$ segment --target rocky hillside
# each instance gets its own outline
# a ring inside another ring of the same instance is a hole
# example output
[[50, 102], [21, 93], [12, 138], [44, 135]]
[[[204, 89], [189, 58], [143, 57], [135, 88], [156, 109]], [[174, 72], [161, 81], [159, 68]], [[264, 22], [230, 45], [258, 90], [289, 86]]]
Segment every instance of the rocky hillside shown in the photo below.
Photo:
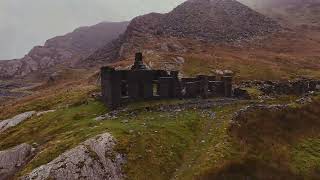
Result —
[[[255, 37], [272, 33], [280, 29], [280, 26], [274, 21], [252, 10], [246, 6], [234, 0], [190, 0], [175, 8], [174, 10], [166, 14], [161, 14], [153, 13], [138, 17], [132, 20], [125, 33], [119, 38], [98, 51], [88, 58], [90, 62], [93, 60], [110, 61], [127, 56], [130, 50], [142, 48], [142, 46], [149, 42], [156, 42], [160, 39], [173, 37], [178, 38], [187, 38], [209, 42], [221, 43], [222, 42], [232, 42], [245, 39], [246, 40]], [[173, 49], [180, 49], [175, 44]]]
[[253, 8], [262, 13], [279, 20], [284, 23], [296, 25], [307, 25], [320, 26], [320, 0], [270, 0], [266, 1], [260, 0], [238, 0], [241, 2]]
[[32, 72], [39, 70], [43, 70], [53, 66], [62, 64], [66, 66], [72, 66], [81, 59], [86, 57], [101, 47], [105, 44], [116, 38], [120, 33], [124, 32], [128, 22], [117, 23], [113, 23], [105, 22], [93, 26], [87, 27], [83, 27], [79, 28], [74, 31], [63, 36], [59, 36], [46, 41], [45, 46], [36, 46], [24, 57], [22, 59], [5, 61], [0, 61], [0, 78], [8, 78], [24, 76]]

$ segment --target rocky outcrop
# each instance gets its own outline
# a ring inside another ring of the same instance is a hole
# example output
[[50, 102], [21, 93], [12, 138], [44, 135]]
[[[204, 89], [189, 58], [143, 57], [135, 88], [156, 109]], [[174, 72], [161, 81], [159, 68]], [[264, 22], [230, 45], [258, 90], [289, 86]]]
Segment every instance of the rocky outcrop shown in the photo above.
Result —
[[86, 141], [80, 145], [66, 152], [51, 162], [38, 168], [34, 170], [28, 175], [23, 178], [24, 179], [36, 180], [51, 179], [67, 179], [65, 180], [80, 179], [96, 180], [105, 179], [116, 180], [124, 178], [121, 172], [121, 167], [124, 162], [124, 158], [119, 154], [113, 151], [115, 145], [115, 141], [109, 133], [107, 133], [97, 136]]
[[31, 145], [26, 144], [22, 144], [20, 145], [15, 147], [11, 149], [3, 151], [0, 151], [0, 180], [4, 180], [9, 178], [10, 177], [24, 165], [29, 160], [33, 153], [33, 149]]
[[36, 71], [40, 71], [58, 65], [63, 65], [68, 67], [73, 66], [82, 59], [87, 57], [105, 44], [117, 38], [120, 34], [124, 32], [128, 22], [114, 23], [105, 22], [93, 26], [87, 27], [83, 27], [79, 28], [74, 31], [63, 36], [60, 36], [47, 40], [44, 46], [37, 46], [32, 49], [26, 56], [21, 59], [17, 60], [4, 61], [0, 61], [0, 79], [3, 79], [15, 77], [22, 77]]
[[26, 112], [18, 115], [10, 119], [5, 119], [7, 120], [0, 121], [0, 134], [6, 130], [11, 127], [13, 127], [19, 124], [32, 116], [37, 112], [33, 111], [29, 111], [31, 112]]
[[[93, 54], [87, 59], [89, 62], [96, 61], [102, 61], [111, 62], [115, 60], [125, 58], [129, 55], [131, 51], [137, 51], [142, 49], [145, 44], [152, 42], [156, 43], [161, 39], [173, 37], [176, 38], [190, 38], [194, 40], [199, 40], [209, 42], [232, 42], [240, 40], [247, 40], [253, 37], [266, 35], [281, 29], [281, 27], [273, 20], [262, 15], [242, 4], [234, 0], [189, 0], [175, 8], [174, 10], [166, 14], [153, 13], [137, 17], [132, 20], [124, 34], [116, 40], [100, 49]], [[184, 52], [186, 48], [173, 45], [173, 49]], [[168, 52], [171, 48], [164, 44], [161, 48]]]

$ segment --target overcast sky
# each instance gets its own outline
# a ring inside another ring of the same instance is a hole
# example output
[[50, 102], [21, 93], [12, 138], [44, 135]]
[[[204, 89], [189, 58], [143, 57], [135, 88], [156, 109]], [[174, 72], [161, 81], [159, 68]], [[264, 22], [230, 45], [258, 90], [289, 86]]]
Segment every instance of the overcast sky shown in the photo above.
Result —
[[80, 26], [93, 25], [103, 21], [124, 21], [129, 20], [136, 16], [152, 12], [159, 12], [163, 13], [169, 11], [181, 3], [186, 0], [0, 0], [0, 60], [4, 60], [23, 57], [34, 45], [42, 45], [48, 39], [58, 35], [62, 35]]

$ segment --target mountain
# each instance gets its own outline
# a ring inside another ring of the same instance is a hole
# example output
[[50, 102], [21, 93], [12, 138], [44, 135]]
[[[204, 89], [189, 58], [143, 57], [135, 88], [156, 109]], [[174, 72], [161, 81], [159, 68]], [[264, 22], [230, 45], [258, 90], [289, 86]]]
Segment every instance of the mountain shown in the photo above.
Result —
[[105, 44], [118, 37], [118, 35], [124, 32], [126, 27], [128, 23], [126, 22], [115, 23], [111, 22], [104, 22], [93, 26], [81, 27], [68, 34], [50, 39], [45, 42], [44, 46], [37, 46], [32, 49], [26, 56], [21, 59], [4, 61], [0, 61], [0, 78], [4, 78], [21, 77], [33, 72], [40, 70], [46, 70], [51, 67], [58, 65], [71, 66], [71, 67], [80, 60], [87, 57], [89, 55]]
[[[173, 38], [187, 38], [195, 40], [218, 43], [225, 42], [233, 42], [243, 40], [247, 40], [256, 37], [267, 35], [281, 29], [277, 22], [263, 15], [234, 0], [189, 0], [175, 8], [174, 10], [166, 14], [153, 13], [138, 17], [132, 20], [125, 33], [116, 40], [106, 45], [97, 51], [88, 58], [89, 63], [95, 61], [109, 62], [126, 57], [132, 49], [142, 49], [142, 46], [147, 43], [152, 41], [156, 42], [160, 39], [175, 37]], [[179, 48], [175, 44], [173, 48]]]
[[276, 19], [286, 24], [295, 25], [303, 25], [320, 26], [320, 0], [270, 0], [266, 1], [262, 0], [238, 0], [241, 2], [266, 15]]

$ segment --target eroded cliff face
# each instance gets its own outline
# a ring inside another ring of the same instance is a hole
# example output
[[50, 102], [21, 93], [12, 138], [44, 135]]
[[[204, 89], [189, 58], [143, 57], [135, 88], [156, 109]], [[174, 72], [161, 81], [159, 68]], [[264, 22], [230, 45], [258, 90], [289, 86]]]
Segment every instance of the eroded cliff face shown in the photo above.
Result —
[[81, 60], [85, 58], [92, 53], [105, 44], [118, 37], [118, 35], [125, 31], [128, 22], [116, 23], [111, 23], [105, 22], [93, 26], [87, 27], [83, 27], [79, 28], [74, 31], [63, 36], [59, 36], [46, 41], [45, 46], [37, 46], [32, 49], [26, 56], [21, 59], [5, 61], [0, 61], [0, 78], [4, 79], [9, 78], [18, 77], [22, 77], [36, 71], [41, 71], [54, 66], [61, 65], [65, 67], [71, 67]]

